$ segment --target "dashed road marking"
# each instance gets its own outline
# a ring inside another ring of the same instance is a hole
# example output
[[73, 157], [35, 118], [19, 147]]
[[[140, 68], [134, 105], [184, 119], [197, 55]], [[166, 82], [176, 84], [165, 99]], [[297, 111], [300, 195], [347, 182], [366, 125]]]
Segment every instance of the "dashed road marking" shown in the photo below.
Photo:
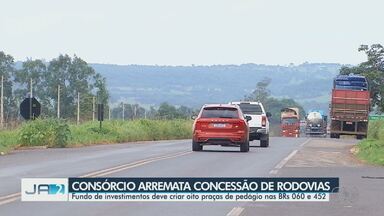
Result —
[[311, 141], [311, 139], [307, 139], [306, 141], [301, 144], [300, 143], [300, 147], [302, 147]]
[[140, 166], [150, 163], [162, 160], [169, 159], [185, 155], [192, 153], [191, 151], [182, 151], [184, 152], [180, 152], [173, 154], [165, 155], [152, 158], [145, 159], [117, 166], [105, 169], [90, 173], [80, 176], [81, 177], [97, 177], [104, 176], [118, 172]]
[[238, 216], [243, 212], [244, 208], [240, 207], [235, 207], [225, 216]]
[[269, 174], [277, 174], [278, 172], [278, 170], [276, 169], [274, 169], [270, 171]]
[[[275, 166], [275, 168], [270, 171], [269, 174], [274, 175], [278, 173], [279, 169], [281, 169], [298, 151], [299, 150], [295, 150], [293, 151], [286, 157]], [[307, 140], [300, 144], [300, 147], [302, 147], [311, 141], [311, 139], [307, 139]]]
[[299, 150], [295, 150], [293, 151], [286, 157], [281, 161], [280, 162], [280, 163], [275, 166], [275, 169], [280, 169], [294, 156], [298, 151]]

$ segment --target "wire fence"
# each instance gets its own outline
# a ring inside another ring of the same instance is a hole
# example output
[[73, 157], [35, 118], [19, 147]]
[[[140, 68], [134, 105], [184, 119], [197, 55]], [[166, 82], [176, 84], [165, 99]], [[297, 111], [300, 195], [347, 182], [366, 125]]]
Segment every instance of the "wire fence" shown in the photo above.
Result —
[[[50, 97], [46, 96], [46, 92], [40, 92], [40, 89], [34, 88], [32, 80], [29, 86], [19, 87], [15, 90], [9, 92], [9, 84], [1, 76], [0, 91], [0, 129], [12, 129], [16, 128], [21, 124], [26, 121], [22, 116], [20, 112], [20, 104], [25, 100], [32, 97], [36, 99], [41, 104], [40, 113], [40, 118], [58, 118], [65, 119], [73, 123], [81, 124], [81, 123], [89, 121], [98, 121], [98, 106], [101, 102], [96, 94], [84, 93], [79, 92], [75, 93], [63, 90], [62, 86], [58, 85], [56, 89], [51, 92]], [[158, 110], [152, 107], [148, 108], [144, 108], [138, 104], [131, 104], [123, 102], [113, 104], [106, 102], [103, 111], [104, 120], [122, 120], [151, 119], [156, 119], [161, 120], [179, 118], [190, 118], [190, 114], [168, 113], [159, 114]]]

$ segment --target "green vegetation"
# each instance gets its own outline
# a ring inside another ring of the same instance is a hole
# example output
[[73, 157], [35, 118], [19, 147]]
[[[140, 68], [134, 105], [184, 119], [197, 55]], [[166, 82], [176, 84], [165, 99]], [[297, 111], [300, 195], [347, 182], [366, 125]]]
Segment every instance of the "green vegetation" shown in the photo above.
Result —
[[102, 103], [107, 104], [109, 98], [109, 94], [106, 87], [106, 79], [98, 73], [83, 60], [75, 55], [71, 57], [67, 55], [60, 55], [56, 58], [48, 62], [38, 59], [34, 60], [30, 59], [16, 65], [12, 56], [0, 51], [0, 74], [4, 79], [4, 114], [6, 122], [14, 121], [18, 119], [19, 111], [19, 104], [29, 93], [32, 80], [33, 96], [37, 98], [42, 105], [42, 116], [56, 116], [58, 92], [60, 87], [60, 117], [67, 119], [75, 119], [77, 107], [77, 96], [80, 95], [80, 108], [82, 111], [83, 120], [89, 120], [92, 113], [92, 101], [94, 96], [97, 100], [97, 103]]
[[369, 124], [368, 137], [357, 145], [359, 150], [357, 154], [358, 157], [363, 160], [373, 164], [384, 165], [384, 121], [371, 121]]
[[42, 145], [50, 147], [64, 147], [67, 145], [70, 138], [71, 132], [69, 129], [69, 125], [63, 120], [57, 119], [39, 119], [23, 124], [18, 134], [19, 136], [19, 143], [23, 146], [42, 146]]
[[358, 50], [360, 52], [364, 52], [367, 56], [367, 61], [364, 62], [354, 67], [341, 67], [340, 74], [346, 75], [351, 74], [355, 74], [364, 75], [367, 79], [369, 84], [369, 88], [371, 93], [372, 103], [373, 108], [380, 112], [384, 112], [384, 84], [383, 86], [384, 80], [384, 47], [380, 44], [374, 44], [369, 47], [368, 45], [361, 45]]
[[179, 119], [169, 120], [150, 120], [144, 119], [129, 121], [104, 121], [100, 131], [98, 122], [89, 122], [79, 125], [68, 123], [64, 120], [50, 119], [39, 119], [24, 124], [18, 129], [10, 131], [0, 131], [0, 152], [7, 152], [15, 148], [23, 146], [27, 147], [36, 146], [59, 147], [67, 147], [97, 144], [118, 143], [136, 141], [164, 140], [169, 139], [176, 139], [191, 138], [192, 121]]
[[10, 130], [0, 131], [0, 154], [2, 151], [2, 154], [7, 152], [11, 150], [19, 145], [18, 135], [19, 131], [19, 129], [15, 130]]
[[70, 129], [72, 133], [72, 138], [70, 141], [70, 145], [89, 145], [95, 143], [117, 143], [135, 141], [160, 140], [191, 138], [192, 122], [193, 121], [176, 119], [172, 120], [153, 120], [139, 119], [141, 120], [125, 121], [107, 121], [103, 122], [103, 126], [101, 131], [99, 131], [99, 126], [98, 122], [89, 122], [79, 126], [71, 125]]

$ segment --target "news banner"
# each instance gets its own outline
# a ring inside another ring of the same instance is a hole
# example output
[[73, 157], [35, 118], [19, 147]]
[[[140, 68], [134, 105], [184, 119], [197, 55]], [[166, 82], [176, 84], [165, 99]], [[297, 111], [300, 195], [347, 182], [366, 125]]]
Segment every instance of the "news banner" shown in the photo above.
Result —
[[253, 202], [262, 201], [307, 201], [326, 202], [330, 200], [330, 193], [338, 193], [339, 185], [339, 178], [23, 178], [21, 184], [22, 201], [68, 201], [72, 202], [81, 201], [163, 201], [198, 201], [202, 202], [239, 201]]

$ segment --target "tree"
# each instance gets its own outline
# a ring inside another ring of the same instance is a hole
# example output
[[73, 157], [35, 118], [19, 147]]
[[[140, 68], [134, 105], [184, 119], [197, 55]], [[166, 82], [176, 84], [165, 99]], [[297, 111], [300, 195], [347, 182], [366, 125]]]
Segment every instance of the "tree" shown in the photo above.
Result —
[[1, 51], [0, 52], [0, 80], [2, 75], [4, 80], [3, 86], [4, 84], [4, 115], [5, 119], [15, 118], [16, 117], [18, 112], [17, 112], [15, 100], [13, 98], [13, 94], [12, 89], [13, 85], [12, 78], [14, 74], [15, 70], [14, 65], [14, 60], [12, 56], [8, 55]]
[[287, 98], [279, 99], [270, 96], [270, 92], [268, 88], [269, 84], [271, 83], [271, 79], [269, 78], [264, 78], [263, 80], [257, 83], [256, 88], [250, 95], [246, 96], [245, 95], [245, 100], [252, 101], [261, 101], [266, 111], [271, 113], [272, 115], [271, 119], [269, 120], [273, 123], [277, 123], [280, 122], [280, 113], [281, 109], [288, 107], [295, 107], [299, 108], [301, 117], [305, 115], [305, 112], [302, 106], [292, 99], [285, 99]]
[[361, 45], [358, 50], [360, 52], [364, 52], [367, 56], [367, 61], [361, 63], [357, 66], [353, 67], [342, 67], [340, 70], [340, 74], [344, 75], [353, 74], [362, 75], [366, 77], [368, 81], [371, 94], [372, 106], [377, 108], [377, 111], [384, 112], [384, 47], [380, 44], [374, 44], [369, 47], [368, 45]]
[[163, 103], [161, 103], [158, 109], [157, 113], [158, 117], [163, 118], [170, 119], [175, 118], [179, 118], [180, 116], [175, 107], [165, 102]]
[[271, 81], [271, 79], [267, 77], [266, 77], [261, 81], [259, 81], [256, 85], [256, 89], [249, 95], [245, 97], [245, 100], [254, 101], [259, 101], [263, 103], [267, 100], [270, 95], [270, 90], [269, 92], [268, 87]]
[[69, 55], [60, 55], [58, 58], [54, 59], [49, 62], [48, 71], [45, 76], [44, 85], [47, 87], [48, 99], [51, 110], [56, 110], [57, 106], [57, 100], [58, 86], [60, 86], [60, 92], [61, 116], [64, 118], [74, 118], [76, 114], [77, 94], [80, 93], [80, 107], [83, 119], [89, 119], [92, 114], [92, 98], [98, 96], [98, 101], [107, 104], [108, 97], [108, 93], [106, 88], [105, 79], [99, 74], [83, 60], [75, 55], [72, 59]]
[[[30, 82], [32, 78], [33, 92], [33, 96], [38, 98], [43, 108], [47, 107], [48, 101], [46, 88], [44, 85], [44, 77], [47, 72], [47, 68], [45, 63], [41, 60], [36, 60], [28, 59], [22, 63], [22, 69], [15, 71], [15, 78], [14, 80], [18, 87], [14, 92], [14, 96], [17, 104], [18, 104], [29, 94], [30, 90]], [[44, 112], [49, 111], [44, 109]]]

